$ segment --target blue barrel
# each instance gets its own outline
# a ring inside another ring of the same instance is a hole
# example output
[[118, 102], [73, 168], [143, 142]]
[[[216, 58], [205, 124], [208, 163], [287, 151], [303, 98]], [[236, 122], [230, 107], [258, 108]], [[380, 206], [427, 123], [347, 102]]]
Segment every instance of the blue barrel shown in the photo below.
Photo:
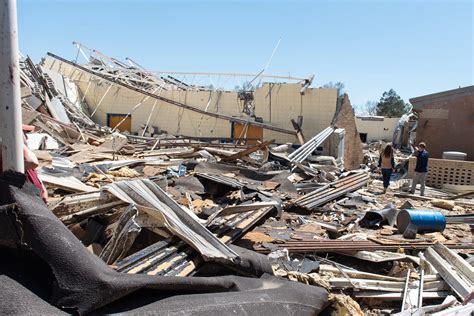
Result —
[[423, 210], [408, 209], [400, 211], [397, 217], [397, 227], [400, 233], [404, 233], [407, 227], [411, 224], [417, 228], [417, 232], [441, 232], [445, 230], [446, 224], [446, 220], [443, 214], [437, 211]]

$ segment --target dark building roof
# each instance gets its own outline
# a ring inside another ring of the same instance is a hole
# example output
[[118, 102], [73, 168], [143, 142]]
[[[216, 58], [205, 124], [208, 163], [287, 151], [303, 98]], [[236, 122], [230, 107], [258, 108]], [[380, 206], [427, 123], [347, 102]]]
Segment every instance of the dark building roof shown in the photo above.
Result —
[[451, 99], [469, 95], [474, 95], [474, 86], [468, 86], [466, 87], [460, 88], [431, 94], [423, 96], [413, 98], [409, 99], [410, 103], [412, 104], [414, 109], [422, 109], [426, 105], [435, 102], [449, 101]]

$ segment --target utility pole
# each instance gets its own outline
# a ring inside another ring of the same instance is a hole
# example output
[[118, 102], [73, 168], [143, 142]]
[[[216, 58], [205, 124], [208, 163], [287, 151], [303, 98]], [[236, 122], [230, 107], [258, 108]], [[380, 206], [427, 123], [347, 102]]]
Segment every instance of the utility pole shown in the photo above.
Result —
[[22, 117], [21, 102], [19, 57], [17, 19], [16, 0], [0, 0], [0, 17], [1, 21], [0, 38], [0, 134], [2, 138], [2, 143], [1, 147], [2, 153], [3, 171], [11, 170], [23, 173], [24, 169], [23, 144], [22, 131]]

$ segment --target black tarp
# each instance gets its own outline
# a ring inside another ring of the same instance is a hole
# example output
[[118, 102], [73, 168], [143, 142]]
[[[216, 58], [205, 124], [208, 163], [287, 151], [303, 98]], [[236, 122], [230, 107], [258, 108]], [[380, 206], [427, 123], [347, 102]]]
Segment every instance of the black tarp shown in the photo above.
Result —
[[[10, 175], [0, 177], [0, 229], [1, 233], [0, 250], [0, 311], [12, 314], [52, 314], [66, 312], [90, 313], [135, 313], [217, 315], [227, 314], [294, 315], [308, 315], [318, 313], [327, 302], [327, 291], [321, 288], [283, 280], [274, 277], [250, 278], [233, 276], [213, 277], [170, 277], [127, 274], [116, 272], [97, 257], [89, 252], [81, 243], [47, 208], [35, 191], [33, 186], [20, 180], [22, 175]], [[17, 187], [12, 184], [12, 178], [16, 183]]]

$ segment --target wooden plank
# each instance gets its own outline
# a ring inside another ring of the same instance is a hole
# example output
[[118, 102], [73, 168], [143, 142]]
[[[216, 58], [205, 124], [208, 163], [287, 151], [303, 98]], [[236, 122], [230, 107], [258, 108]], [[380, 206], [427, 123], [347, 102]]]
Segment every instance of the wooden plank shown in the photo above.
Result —
[[472, 291], [471, 285], [466, 283], [466, 281], [460, 278], [455, 269], [445, 260], [431, 247], [425, 250], [425, 256], [427, 260], [438, 272], [441, 276], [449, 285], [452, 289], [462, 300], [469, 295]]
[[452, 250], [448, 248], [441, 243], [437, 242], [433, 247], [437, 253], [444, 258], [453, 267], [465, 278], [472, 284], [474, 284], [474, 268], [457, 254]]
[[220, 158], [224, 161], [230, 161], [238, 159], [248, 155], [265, 147], [266, 147], [271, 144], [275, 141], [273, 138], [272, 140], [263, 142], [255, 146], [249, 148], [230, 156]]
[[291, 122], [296, 132], [296, 135], [301, 145], [303, 145], [305, 142], [305, 138], [302, 131], [300, 124], [293, 119], [291, 119]]
[[[375, 298], [380, 300], [397, 301], [402, 300], [403, 293], [399, 292], [389, 292], [369, 291], [356, 291], [353, 295], [357, 298]], [[447, 297], [451, 293], [448, 291], [431, 291], [433, 292], [423, 291], [423, 299], [439, 299]]]
[[115, 207], [116, 207], [128, 204], [120, 200], [117, 201], [114, 201], [109, 203], [101, 204], [72, 214], [61, 217], [60, 220], [68, 225], [79, 221], [87, 217], [104, 212], [105, 212]]
[[90, 192], [97, 191], [100, 189], [90, 186], [86, 185], [76, 178], [72, 176], [63, 177], [59, 177], [43, 173], [39, 173], [38, 176], [41, 181], [66, 190], [72, 192]]
[[73, 194], [64, 196], [60, 198], [54, 206], [50, 207], [51, 211], [58, 217], [64, 216], [78, 212], [84, 209], [90, 208], [98, 204], [100, 197], [100, 192], [96, 191], [97, 192], [90, 192]]
[[473, 195], [474, 195], [474, 191], [469, 191], [471, 192], [468, 192], [460, 194], [446, 198], [446, 200], [454, 200], [460, 198], [467, 197]]
[[325, 264], [321, 264], [320, 267], [320, 272], [328, 272], [332, 273], [336, 275], [341, 274], [341, 270], [346, 274], [351, 277], [363, 279], [379, 280], [390, 281], [403, 282], [405, 278], [399, 277], [394, 277], [365, 272], [360, 271], [356, 270], [352, 270], [344, 268], [338, 269], [338, 268], [331, 265]]
[[24, 108], [22, 108], [22, 120], [23, 124], [31, 124], [34, 120], [35, 122], [36, 118], [41, 114], [39, 112], [35, 111], [30, 111]]
[[[403, 193], [394, 193], [394, 196], [412, 199], [417, 200], [426, 201], [430, 201], [438, 199], [439, 198], [434, 198], [426, 196], [422, 196], [413, 194]], [[474, 207], [474, 203], [465, 202], [457, 201], [456, 204], [465, 206]]]
[[[366, 279], [352, 278], [349, 280], [345, 277], [333, 277], [329, 279], [332, 288], [338, 289], [353, 288], [363, 290], [372, 290], [386, 292], [398, 292], [403, 293], [406, 286], [406, 281], [394, 281], [372, 280]], [[425, 282], [424, 287], [424, 291], [435, 291], [446, 290], [447, 288], [446, 282], [442, 281], [437, 281]]]

